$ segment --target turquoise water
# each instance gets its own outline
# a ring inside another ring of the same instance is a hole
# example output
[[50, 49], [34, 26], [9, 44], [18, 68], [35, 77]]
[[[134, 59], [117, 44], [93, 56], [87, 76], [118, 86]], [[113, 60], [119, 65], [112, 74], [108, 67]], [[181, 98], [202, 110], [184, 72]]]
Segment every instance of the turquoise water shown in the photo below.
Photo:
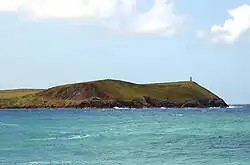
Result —
[[239, 108], [219, 109], [155, 109], [127, 110], [123, 109], [117, 110], [80, 110], [70, 109], [66, 110], [0, 111], [0, 165], [7, 165], [76, 165], [80, 164], [87, 165], [250, 165], [250, 108], [246, 107]]

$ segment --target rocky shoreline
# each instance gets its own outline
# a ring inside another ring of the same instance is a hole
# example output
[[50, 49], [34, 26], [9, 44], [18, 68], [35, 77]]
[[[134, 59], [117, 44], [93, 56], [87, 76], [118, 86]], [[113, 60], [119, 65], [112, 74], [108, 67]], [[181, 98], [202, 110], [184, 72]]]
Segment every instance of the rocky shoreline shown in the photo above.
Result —
[[33, 103], [23, 105], [21, 106], [10, 106], [6, 107], [4, 106], [0, 107], [0, 109], [28, 109], [47, 108], [99, 108], [101, 109], [118, 107], [121, 108], [163, 108], [161, 107], [168, 108], [208, 108], [212, 107], [225, 108], [229, 106], [221, 99], [207, 100], [192, 100], [180, 102], [171, 101], [167, 100], [158, 100], [147, 97], [146, 96], [144, 100], [103, 100], [99, 98], [94, 98], [86, 100], [78, 101], [62, 101], [59, 103], [52, 103], [45, 101], [41, 104], [31, 104]]

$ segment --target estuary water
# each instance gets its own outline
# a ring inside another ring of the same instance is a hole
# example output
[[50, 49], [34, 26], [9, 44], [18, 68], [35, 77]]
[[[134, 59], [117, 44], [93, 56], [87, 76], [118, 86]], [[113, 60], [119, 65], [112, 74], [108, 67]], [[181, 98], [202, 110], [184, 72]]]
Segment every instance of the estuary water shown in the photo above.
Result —
[[237, 106], [225, 109], [136, 109], [110, 109], [102, 110], [98, 109], [86, 110], [73, 109], [27, 110], [4, 110], [0, 111], [0, 164], [3, 165], [250, 165], [250, 107], [244, 106]]

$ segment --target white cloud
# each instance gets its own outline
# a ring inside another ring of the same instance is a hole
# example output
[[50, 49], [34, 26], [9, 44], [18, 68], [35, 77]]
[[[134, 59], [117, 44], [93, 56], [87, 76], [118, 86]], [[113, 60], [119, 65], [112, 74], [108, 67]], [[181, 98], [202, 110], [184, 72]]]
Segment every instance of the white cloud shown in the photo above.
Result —
[[150, 11], [141, 14], [136, 11], [136, 4], [137, 0], [0, 0], [0, 12], [13, 12], [18, 14], [27, 16], [28, 18], [37, 19], [77, 19], [82, 21], [91, 20], [96, 20], [107, 23], [106, 20], [109, 20], [109, 27], [117, 28], [119, 27], [121, 31], [128, 33], [145, 34], [172, 34], [176, 32], [180, 26], [182, 22], [181, 18], [174, 13], [173, 7], [173, 2], [169, 0], [154, 0], [155, 2], [154, 6], [152, 7]]
[[167, 35], [175, 33], [180, 27], [182, 23], [182, 17], [178, 16], [174, 13], [174, 6], [173, 2], [168, 1], [164, 0], [156, 0], [154, 5], [152, 9], [149, 11], [145, 13], [136, 15], [133, 20], [131, 25], [130, 26], [130, 30], [132, 33], [143, 34], [150, 34]]
[[229, 10], [228, 12], [231, 16], [232, 18], [225, 21], [223, 25], [213, 25], [210, 30], [212, 41], [217, 43], [220, 42], [225, 42], [229, 44], [232, 44], [236, 42], [243, 34], [249, 30], [250, 30], [250, 5], [245, 5], [247, 4], [240, 6], [237, 8]]
[[27, 14], [31, 17], [38, 19], [58, 19], [67, 18], [76, 19], [83, 18], [81, 19], [88, 18], [105, 18], [110, 17], [115, 14], [116, 10], [122, 11], [127, 12], [132, 8], [133, 4], [135, 4], [136, 0], [78, 0], [0, 0], [0, 12], [15, 12], [21, 14]]
[[23, 5], [24, 1], [22, 0], [0, 0], [0, 12], [17, 12], [18, 9]]

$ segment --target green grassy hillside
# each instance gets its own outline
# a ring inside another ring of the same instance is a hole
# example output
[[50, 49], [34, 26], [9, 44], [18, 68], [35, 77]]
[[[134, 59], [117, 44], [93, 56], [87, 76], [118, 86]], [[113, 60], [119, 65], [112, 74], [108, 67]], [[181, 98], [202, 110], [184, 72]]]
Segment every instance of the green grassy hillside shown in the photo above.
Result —
[[218, 97], [206, 89], [194, 82], [157, 83], [153, 84], [136, 84], [128, 82], [116, 80], [102, 80], [96, 81], [83, 83], [73, 84], [55, 87], [38, 93], [41, 96], [48, 98], [55, 99], [76, 100], [80, 100], [89, 98], [94, 97], [99, 97], [103, 99], [116, 99], [125, 100], [142, 99], [146, 96], [156, 99], [160, 100], [169, 99], [167, 100], [180, 101], [190, 100], [197, 99], [195, 100], [212, 99], [218, 98]]
[[155, 100], [167, 100], [173, 102], [177, 102], [184, 103], [188, 101], [205, 100], [220, 100], [220, 98], [208, 90], [194, 82], [179, 82], [165, 83], [143, 84], [138, 84], [117, 80], [100, 80], [98, 81], [94, 81], [82, 83], [64, 85], [55, 87], [45, 90], [22, 90], [4, 91], [0, 91], [0, 107], [25, 107], [31, 105], [37, 107], [42, 107], [46, 106], [51, 107], [63, 107], [67, 105], [73, 105], [80, 104], [81, 101], [85, 100], [90, 100], [93, 98], [97, 98], [101, 100], [124, 100], [128, 101], [137, 100], [144, 100], [148, 97]]
[[14, 90], [0, 90], [0, 99], [8, 99], [12, 98], [21, 97], [37, 93], [38, 92], [43, 91], [39, 89], [16, 89]]

